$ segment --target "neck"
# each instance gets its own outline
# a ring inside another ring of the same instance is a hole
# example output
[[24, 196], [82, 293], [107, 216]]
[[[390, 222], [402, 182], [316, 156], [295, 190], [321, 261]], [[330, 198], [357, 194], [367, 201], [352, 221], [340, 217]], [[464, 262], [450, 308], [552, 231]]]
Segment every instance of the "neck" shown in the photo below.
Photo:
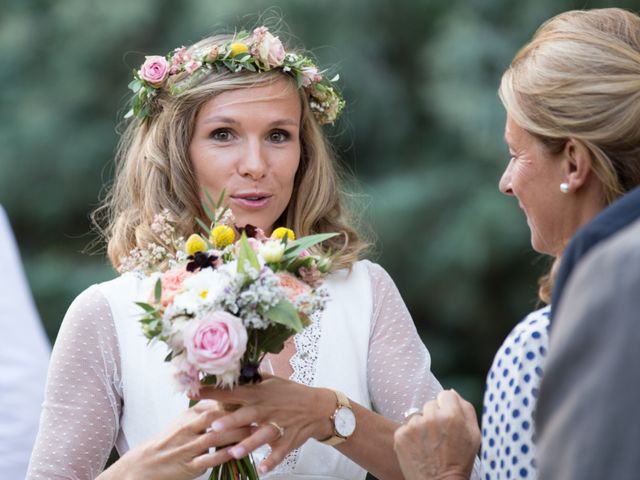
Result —
[[566, 222], [569, 228], [565, 236], [563, 244], [560, 253], [579, 229], [584, 225], [588, 223], [607, 206], [605, 199], [604, 191], [601, 183], [591, 177], [590, 180], [574, 193], [570, 194], [572, 196], [573, 205], [568, 212], [570, 221]]

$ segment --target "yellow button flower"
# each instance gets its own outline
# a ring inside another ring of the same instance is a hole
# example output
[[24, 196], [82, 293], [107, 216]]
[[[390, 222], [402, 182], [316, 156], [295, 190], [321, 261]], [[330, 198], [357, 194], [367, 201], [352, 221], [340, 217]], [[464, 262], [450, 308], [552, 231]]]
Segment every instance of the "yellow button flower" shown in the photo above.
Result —
[[271, 237], [272, 238], [280, 240], [284, 239], [285, 235], [287, 237], [287, 241], [291, 241], [295, 240], [295, 236], [294, 232], [290, 229], [284, 227], [281, 227], [277, 228], [272, 232]]
[[232, 58], [243, 53], [245, 53], [249, 51], [248, 47], [245, 43], [239, 42], [230, 43], [231, 55], [230, 55]]
[[211, 231], [210, 240], [216, 248], [222, 249], [229, 245], [233, 243], [235, 239], [235, 235], [234, 230], [230, 227], [226, 225], [216, 225]]
[[194, 255], [198, 252], [202, 252], [206, 251], [207, 247], [205, 240], [201, 236], [197, 234], [192, 234], [187, 240], [185, 244], [185, 251], [189, 256]]

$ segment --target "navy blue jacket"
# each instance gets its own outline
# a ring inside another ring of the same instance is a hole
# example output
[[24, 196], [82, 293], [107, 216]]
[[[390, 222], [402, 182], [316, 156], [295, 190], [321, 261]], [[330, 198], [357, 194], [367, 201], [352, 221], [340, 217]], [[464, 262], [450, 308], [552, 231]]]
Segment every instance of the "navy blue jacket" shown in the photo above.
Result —
[[572, 272], [581, 259], [588, 253], [591, 248], [630, 224], [640, 216], [640, 187], [635, 188], [614, 202], [585, 225], [578, 230], [564, 251], [559, 271], [555, 281], [552, 297], [552, 307], [551, 316], [559, 308], [564, 288]]

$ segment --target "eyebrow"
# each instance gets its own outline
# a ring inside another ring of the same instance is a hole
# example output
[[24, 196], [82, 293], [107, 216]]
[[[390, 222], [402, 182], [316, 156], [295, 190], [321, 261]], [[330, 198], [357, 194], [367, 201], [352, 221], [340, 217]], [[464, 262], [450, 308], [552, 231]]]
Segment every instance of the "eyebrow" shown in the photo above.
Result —
[[[219, 123], [226, 123], [236, 125], [241, 124], [237, 120], [231, 117], [223, 116], [213, 116], [206, 118], [203, 122], [204, 124]], [[298, 126], [299, 122], [290, 118], [283, 118], [275, 120], [269, 124], [270, 127], [282, 125]]]

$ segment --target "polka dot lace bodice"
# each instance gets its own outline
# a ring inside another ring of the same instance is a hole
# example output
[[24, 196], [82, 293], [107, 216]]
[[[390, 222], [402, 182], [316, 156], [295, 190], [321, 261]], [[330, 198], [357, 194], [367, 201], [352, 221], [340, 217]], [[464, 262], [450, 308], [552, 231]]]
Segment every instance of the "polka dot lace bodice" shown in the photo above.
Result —
[[547, 306], [530, 314], [513, 329], [497, 353], [487, 379], [482, 418], [482, 452], [481, 456], [484, 480], [536, 479], [537, 471], [535, 452], [534, 412], [548, 347], [549, 315], [551, 308]]
[[[119, 344], [109, 304], [98, 288], [92, 287], [79, 295], [67, 312], [53, 350], [38, 436], [29, 467], [27, 479], [94, 479], [103, 469], [112, 447], [116, 445], [121, 454], [129, 449], [120, 427], [123, 398]], [[365, 262], [370, 277], [373, 303], [367, 367], [367, 383], [373, 409], [395, 421], [401, 421], [403, 411], [412, 406], [421, 406], [426, 400], [434, 398], [441, 389], [430, 369], [430, 356], [418, 334], [408, 311], [393, 281], [381, 267], [369, 262]]]

